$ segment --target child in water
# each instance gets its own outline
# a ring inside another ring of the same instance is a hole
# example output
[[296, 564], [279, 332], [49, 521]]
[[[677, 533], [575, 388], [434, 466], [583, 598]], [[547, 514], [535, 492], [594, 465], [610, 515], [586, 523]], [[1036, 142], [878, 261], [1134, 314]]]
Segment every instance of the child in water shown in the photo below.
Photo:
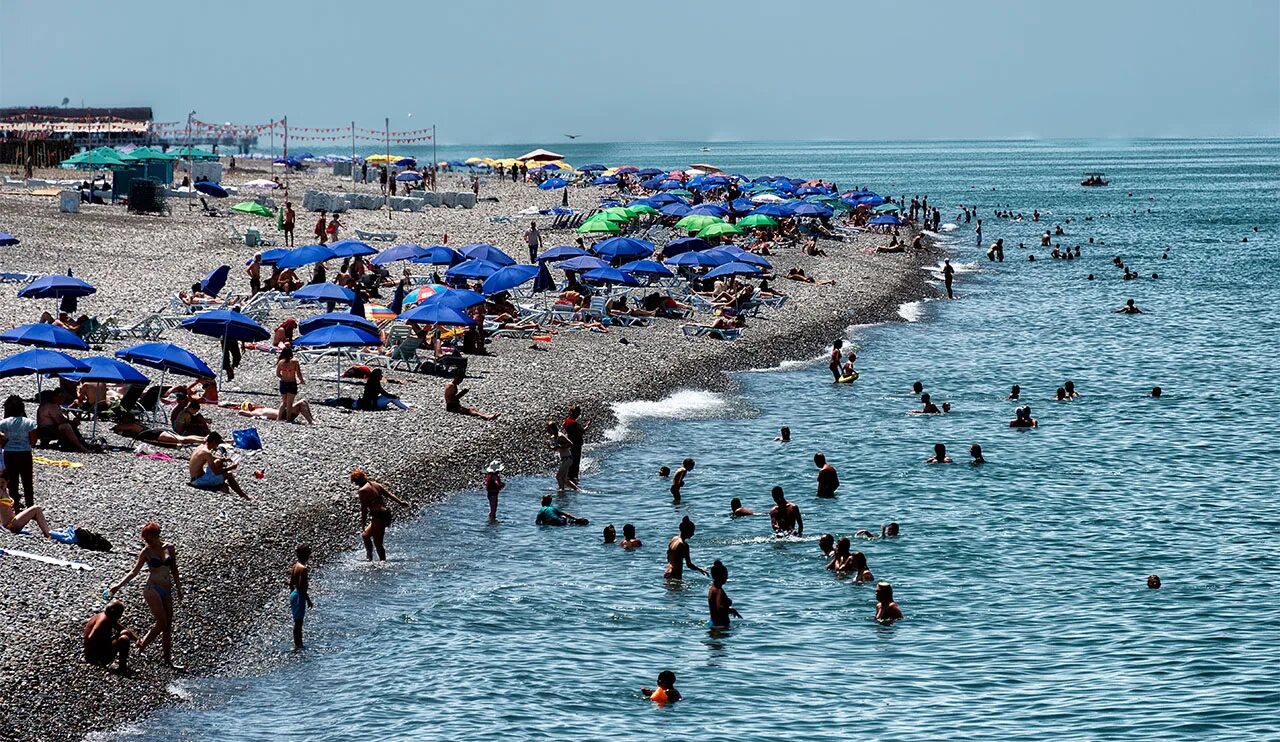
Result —
[[664, 670], [659, 675], [657, 679], [657, 688], [653, 689], [647, 688], [642, 688], [641, 693], [650, 700], [659, 704], [671, 703], [681, 700], [681, 695], [675, 687], [676, 677], [674, 671]]

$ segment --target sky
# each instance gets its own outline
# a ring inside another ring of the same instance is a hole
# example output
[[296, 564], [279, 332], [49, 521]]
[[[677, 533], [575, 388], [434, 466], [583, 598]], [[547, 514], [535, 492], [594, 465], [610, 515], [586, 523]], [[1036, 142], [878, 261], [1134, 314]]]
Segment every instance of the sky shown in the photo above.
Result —
[[994, 0], [892, 2], [711, 0], [636, 3], [595, 0], [410, 2], [116, 0], [0, 0], [0, 106], [57, 105], [65, 97], [88, 106], [151, 105], [158, 121], [181, 121], [191, 109], [207, 122], [262, 123], [286, 115], [293, 126], [381, 126], [387, 116], [394, 131], [437, 126], [442, 143], [563, 142], [566, 133], [588, 141], [848, 140], [1280, 136], [1280, 3], [1275, 0], [1073, 0], [1069, 2]]

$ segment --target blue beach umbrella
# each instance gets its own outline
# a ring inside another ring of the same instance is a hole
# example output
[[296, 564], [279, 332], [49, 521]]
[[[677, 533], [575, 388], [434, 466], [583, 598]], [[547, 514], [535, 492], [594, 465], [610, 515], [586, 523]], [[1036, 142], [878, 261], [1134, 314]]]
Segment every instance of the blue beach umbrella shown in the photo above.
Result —
[[310, 264], [327, 261], [338, 257], [332, 250], [325, 246], [314, 244], [296, 248], [277, 260], [276, 265], [282, 269], [303, 267]]
[[539, 269], [537, 265], [513, 265], [503, 267], [484, 281], [483, 288], [483, 294], [490, 295], [510, 290], [533, 279], [537, 276]]
[[117, 351], [114, 355], [134, 364], [156, 369], [166, 373], [170, 372], [200, 378], [212, 378], [215, 374], [211, 368], [191, 352], [171, 343], [148, 342]]
[[293, 345], [297, 347], [313, 347], [317, 348], [340, 347], [361, 347], [376, 346], [381, 344], [381, 339], [378, 334], [359, 327], [343, 324], [329, 324], [307, 332], [295, 339]]
[[751, 213], [758, 205], [749, 199], [740, 197], [729, 203], [728, 210], [735, 215], [740, 216]]
[[459, 249], [458, 253], [468, 260], [482, 260], [494, 264], [499, 267], [515, 264], [516, 261], [507, 254], [493, 245], [472, 243]]
[[566, 180], [554, 177], [544, 181], [538, 185], [538, 190], [551, 190], [560, 189], [568, 186], [569, 184]]
[[330, 312], [306, 318], [299, 325], [299, 331], [304, 334], [332, 325], [343, 325], [358, 328], [375, 335], [378, 333], [378, 328], [374, 323], [362, 317], [346, 312]]
[[833, 212], [830, 208], [816, 203], [803, 202], [791, 208], [791, 215], [799, 217], [828, 217], [832, 216]]
[[725, 218], [728, 214], [728, 210], [724, 207], [717, 204], [703, 203], [691, 208], [689, 212], [691, 214], [705, 215], [714, 216], [720, 218]]
[[722, 259], [718, 259], [715, 255], [710, 255], [706, 252], [688, 251], [667, 259], [664, 262], [668, 265], [684, 267], [709, 267], [718, 266], [729, 261]]
[[[275, 248], [261, 252], [263, 265], [274, 265], [282, 258], [292, 251], [287, 248]], [[251, 259], [245, 263], [247, 265], [253, 261]]]
[[688, 215], [692, 212], [692, 207], [678, 201], [663, 205], [659, 208], [659, 212], [665, 216], [677, 218], [681, 218]]
[[0, 232], [0, 246], [14, 246], [20, 244], [20, 240], [12, 234], [5, 232]]
[[635, 172], [636, 177], [646, 178], [666, 174], [663, 170], [656, 168], [643, 168]]
[[42, 386], [42, 375], [49, 375], [89, 370], [89, 366], [83, 362], [60, 351], [43, 348], [32, 348], [4, 359], [0, 363], [0, 378], [32, 375], [36, 375], [38, 391]]
[[649, 242], [629, 237], [613, 237], [604, 240], [594, 245], [592, 250], [597, 256], [611, 260], [632, 260], [646, 258], [654, 253], [654, 245]]
[[681, 237], [668, 242], [663, 249], [663, 255], [666, 257], [673, 257], [682, 253], [692, 251], [701, 251], [709, 249], [710, 245], [705, 239], [697, 237]]
[[6, 331], [0, 335], [0, 342], [46, 348], [59, 348], [83, 350], [88, 349], [88, 345], [81, 337], [70, 331], [52, 324], [38, 323], [23, 325]]
[[682, 199], [677, 196], [667, 193], [657, 193], [645, 199], [653, 206], [660, 209], [662, 206], [673, 203], [685, 203]]
[[194, 189], [199, 192], [208, 196], [219, 199], [228, 197], [228, 192], [218, 184], [206, 181], [202, 181], [194, 184]]
[[616, 284], [631, 286], [640, 286], [639, 282], [631, 275], [611, 267], [604, 267], [591, 270], [582, 274], [582, 280], [593, 283]]
[[360, 240], [340, 240], [327, 246], [338, 257], [349, 257], [375, 255], [379, 252], [377, 249]]
[[84, 381], [117, 384], [136, 385], [149, 383], [149, 378], [126, 363], [112, 358], [100, 356], [82, 358], [81, 361], [88, 366], [88, 371], [80, 371], [60, 373], [60, 377], [73, 381], [80, 382]]
[[356, 298], [354, 290], [331, 283], [317, 283], [305, 286], [291, 293], [294, 299], [344, 303], [349, 305], [354, 303]]
[[394, 164], [399, 167], [415, 167], [417, 163], [416, 159], [411, 157], [406, 157], [396, 160]]
[[623, 265], [618, 269], [624, 272], [635, 275], [643, 275], [657, 277], [671, 277], [674, 275], [666, 266], [655, 260], [643, 259], [637, 260]]
[[554, 279], [551, 274], [547, 262], [539, 262], [539, 271], [534, 281], [533, 290], [538, 293], [555, 290], [557, 288]]
[[781, 204], [771, 203], [758, 206], [751, 210], [751, 214], [763, 215], [776, 218], [781, 217], [786, 217], [791, 215], [789, 208]]
[[425, 248], [426, 252], [422, 255], [410, 259], [410, 262], [421, 264], [446, 265], [455, 265], [464, 261], [466, 259], [453, 249], [442, 245], [436, 245]]
[[617, 176], [600, 176], [595, 178], [591, 181], [591, 185], [596, 186], [613, 185], [619, 182]]
[[202, 292], [210, 296], [216, 297], [225, 286], [229, 275], [230, 266], [223, 265], [214, 269], [201, 279], [199, 283]]
[[449, 268], [444, 275], [448, 278], [485, 279], [493, 275], [502, 267], [494, 263], [479, 259], [470, 259]]
[[720, 266], [708, 272], [704, 277], [709, 279], [735, 275], [757, 275], [761, 272], [759, 268], [742, 262], [733, 261]]
[[406, 171], [398, 174], [395, 178], [398, 182], [414, 182], [422, 180], [422, 176], [416, 172], [412, 171]]
[[412, 243], [403, 243], [388, 249], [377, 255], [369, 261], [374, 265], [380, 266], [403, 260], [408, 261], [428, 254], [428, 249], [420, 245]]
[[556, 267], [565, 271], [587, 271], [608, 266], [607, 262], [596, 257], [587, 255], [572, 258], [559, 262]]
[[270, 339], [270, 333], [250, 317], [233, 310], [221, 309], [198, 314], [181, 321], [180, 326], [196, 334], [244, 342], [254, 342]]
[[600, 172], [608, 169], [606, 165], [595, 163], [592, 163], [580, 166], [577, 169], [582, 172]]
[[898, 225], [902, 224], [902, 220], [898, 217], [893, 215], [883, 215], [872, 218], [868, 223], [870, 225]]
[[450, 288], [439, 292], [423, 300], [422, 304], [434, 303], [463, 311], [486, 301], [485, 296], [470, 289], [454, 289]]
[[90, 295], [96, 292], [96, 288], [81, 279], [70, 276], [60, 275], [50, 275], [39, 279], [29, 284], [19, 291], [17, 295], [22, 298], [46, 299], [51, 298], [82, 297]]
[[575, 246], [565, 245], [552, 247], [538, 256], [538, 262], [554, 262], [576, 257], [587, 255], [587, 252]]
[[475, 326], [475, 321], [462, 310], [436, 302], [425, 302], [413, 309], [398, 316], [396, 319], [407, 322], [459, 326]]

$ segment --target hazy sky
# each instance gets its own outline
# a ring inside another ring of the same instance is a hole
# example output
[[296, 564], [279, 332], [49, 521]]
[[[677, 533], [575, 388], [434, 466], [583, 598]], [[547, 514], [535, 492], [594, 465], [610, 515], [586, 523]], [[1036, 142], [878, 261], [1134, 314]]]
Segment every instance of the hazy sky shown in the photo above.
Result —
[[393, 130], [438, 126], [443, 143], [560, 142], [568, 132], [588, 140], [869, 139], [1280, 135], [1280, 3], [1275, 0], [1127, 0], [908, 2], [701, 0], [678, 2], [535, 1], [369, 2], [222, 0], [216, 2], [63, 0], [0, 0], [0, 105], [58, 104], [65, 95], [79, 105], [152, 105], [159, 120], [179, 120], [192, 108], [207, 122], [258, 123], [286, 114], [295, 126], [379, 125], [390, 115]]

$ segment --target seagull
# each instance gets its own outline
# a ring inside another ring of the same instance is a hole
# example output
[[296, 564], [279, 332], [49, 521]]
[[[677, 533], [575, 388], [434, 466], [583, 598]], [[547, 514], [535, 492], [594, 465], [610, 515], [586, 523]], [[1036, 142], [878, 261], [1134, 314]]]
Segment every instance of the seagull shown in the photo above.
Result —
[[564, 134], [564, 136], [572, 140], [577, 138], [581, 136], [580, 134]]

